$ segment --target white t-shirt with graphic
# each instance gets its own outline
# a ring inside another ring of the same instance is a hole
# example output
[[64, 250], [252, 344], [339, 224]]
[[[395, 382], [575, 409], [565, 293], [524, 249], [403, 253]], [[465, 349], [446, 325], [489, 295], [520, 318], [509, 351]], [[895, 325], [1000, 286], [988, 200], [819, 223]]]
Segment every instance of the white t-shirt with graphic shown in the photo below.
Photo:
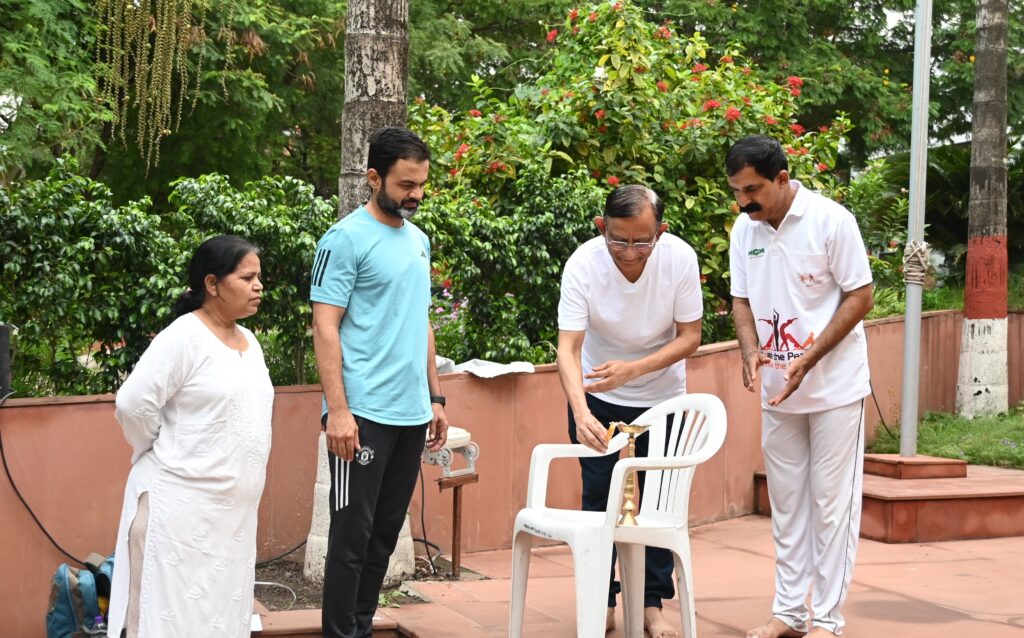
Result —
[[[854, 216], [841, 205], [801, 186], [797, 180], [790, 180], [797, 193], [777, 232], [769, 223], [751, 221], [747, 215], [740, 215], [733, 226], [730, 244], [731, 295], [748, 299], [754, 316], [761, 349], [772, 361], [760, 369], [764, 405], [785, 388], [784, 375], [789, 362], [801, 356], [831, 320], [845, 293], [871, 283], [872, 276], [863, 241]], [[846, 405], [864, 397], [870, 392], [866, 342], [862, 323], [858, 322], [854, 329], [809, 371], [796, 391], [773, 410], [791, 413], [817, 412]]]
[[[676, 337], [676, 322], [686, 323], [702, 319], [703, 303], [697, 258], [693, 249], [678, 237], [665, 233], [659, 239], [637, 281], [629, 283], [614, 263], [602, 236], [591, 239], [578, 248], [566, 263], [563, 273], [558, 314], [559, 330], [585, 331], [581, 357], [584, 376], [596, 366], [611, 360], [636, 361], [656, 351]], [[671, 366], [643, 375], [612, 391], [592, 395], [617, 406], [649, 407], [685, 392], [685, 359]]]

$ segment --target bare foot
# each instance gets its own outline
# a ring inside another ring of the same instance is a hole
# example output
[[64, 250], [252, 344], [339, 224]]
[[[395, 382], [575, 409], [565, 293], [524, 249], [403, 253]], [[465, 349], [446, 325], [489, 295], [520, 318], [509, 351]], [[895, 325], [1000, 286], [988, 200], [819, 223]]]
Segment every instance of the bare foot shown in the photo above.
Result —
[[606, 633], [614, 630], [616, 626], [615, 615], [615, 608], [610, 606], [607, 610], [606, 623]]
[[806, 636], [806, 632], [799, 631], [791, 627], [776, 617], [772, 617], [769, 621], [760, 626], [747, 631], [746, 638], [800, 638]]
[[662, 609], [657, 607], [646, 607], [644, 611], [644, 628], [651, 638], [679, 638], [679, 634], [667, 621], [664, 616]]
[[837, 634], [832, 633], [832, 632], [820, 627], [814, 627], [806, 636], [806, 638], [837, 638]]

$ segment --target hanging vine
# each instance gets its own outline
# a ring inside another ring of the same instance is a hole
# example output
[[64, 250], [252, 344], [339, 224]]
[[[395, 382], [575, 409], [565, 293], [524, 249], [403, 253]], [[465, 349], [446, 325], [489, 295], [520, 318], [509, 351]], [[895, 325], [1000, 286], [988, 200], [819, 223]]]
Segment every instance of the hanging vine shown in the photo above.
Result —
[[[130, 112], [136, 116], [136, 143], [148, 167], [159, 162], [161, 140], [179, 127], [190, 82], [188, 57], [193, 48], [199, 48], [192, 98], [193, 108], [198, 97], [206, 36], [204, 25], [206, 3], [202, 0], [97, 0], [96, 9], [102, 29], [97, 42], [97, 55], [101, 68], [102, 97], [110, 104], [113, 111], [113, 132], [125, 144]], [[193, 11], [198, 14], [193, 22]]]

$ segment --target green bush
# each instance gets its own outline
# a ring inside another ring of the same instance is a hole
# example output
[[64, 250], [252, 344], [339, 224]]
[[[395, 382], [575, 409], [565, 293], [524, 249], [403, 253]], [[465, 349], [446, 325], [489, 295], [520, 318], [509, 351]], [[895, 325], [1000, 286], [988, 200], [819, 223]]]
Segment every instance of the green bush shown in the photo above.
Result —
[[[549, 32], [545, 60], [548, 71], [531, 83], [498, 98], [480, 78], [474, 78], [475, 108], [455, 114], [419, 101], [410, 107], [410, 126], [424, 137], [433, 151], [432, 182], [435, 193], [424, 203], [422, 215], [431, 219], [458, 218], [432, 237], [442, 279], [453, 282], [449, 293], [469, 304], [444, 324], [464, 337], [463, 350], [501, 360], [517, 357], [539, 362], [551, 360], [552, 349], [545, 345], [556, 333], [557, 282], [565, 260], [580, 241], [597, 233], [587, 221], [601, 212], [602, 192], [624, 183], [644, 183], [655, 189], [666, 203], [666, 222], [697, 251], [706, 288], [705, 340], [731, 338], [731, 325], [724, 313], [728, 302], [728, 234], [737, 212], [724, 172], [724, 156], [731, 143], [750, 133], [769, 133], [781, 141], [789, 155], [792, 173], [811, 188], [837, 194], [832, 169], [849, 120], [839, 116], [831, 126], [808, 132], [794, 119], [803, 79], [767, 77], [736, 47], [714, 53], [699, 33], [682, 38], [670, 24], [650, 25], [634, 2], [604, 3], [573, 13]], [[578, 210], [579, 231], [569, 231], [565, 217], [549, 211]], [[531, 255], [536, 240], [546, 238], [540, 255]], [[551, 251], [554, 238], [568, 243]], [[559, 199], [561, 192], [577, 200]], [[524, 281], [536, 282], [523, 291]]]
[[20, 182], [0, 190], [0, 271], [4, 284], [0, 289], [0, 320], [18, 326], [12, 384], [21, 396], [114, 392], [157, 332], [170, 322], [173, 303], [185, 287], [186, 262], [202, 240], [216, 234], [233, 232], [261, 246], [266, 297], [259, 313], [244, 323], [260, 335], [275, 384], [303, 382], [315, 377], [308, 332], [310, 309], [308, 301], [310, 261], [318, 238], [335, 219], [335, 202], [316, 197], [311, 186], [288, 177], [268, 177], [235, 190], [223, 176], [212, 175], [175, 182], [171, 197], [174, 210], [162, 216], [151, 213], [148, 199], [114, 207], [109, 188], [75, 173], [75, 163], [59, 161], [46, 179]]
[[74, 162], [57, 161], [47, 179], [18, 183], [8, 190], [0, 186], [0, 270], [4, 284], [0, 289], [0, 320], [18, 326], [13, 385], [23, 395], [68, 394], [112, 391], [146, 348], [152, 335], [166, 323], [180, 278], [179, 250], [173, 238], [160, 227], [160, 218], [150, 212], [148, 200], [113, 207], [109, 188], [76, 174]]

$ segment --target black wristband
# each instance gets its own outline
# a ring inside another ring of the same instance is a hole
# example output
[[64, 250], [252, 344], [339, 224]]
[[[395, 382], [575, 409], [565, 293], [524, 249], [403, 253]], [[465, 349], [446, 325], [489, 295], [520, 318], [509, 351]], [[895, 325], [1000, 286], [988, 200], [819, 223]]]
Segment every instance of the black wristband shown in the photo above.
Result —
[[442, 407], [446, 405], [446, 397], [442, 395], [430, 395], [430, 402], [438, 404], [442, 406]]

